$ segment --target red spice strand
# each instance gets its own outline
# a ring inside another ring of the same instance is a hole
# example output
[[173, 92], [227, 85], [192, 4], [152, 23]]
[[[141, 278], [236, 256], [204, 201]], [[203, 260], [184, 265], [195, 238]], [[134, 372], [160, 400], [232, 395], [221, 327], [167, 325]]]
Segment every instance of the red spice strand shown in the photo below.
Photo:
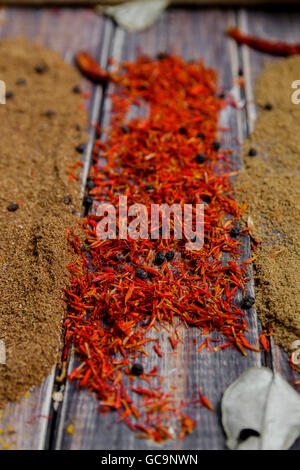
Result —
[[[194, 326], [207, 332], [216, 330], [226, 336], [226, 343], [215, 347], [215, 351], [234, 345], [244, 352], [251, 345], [242, 339], [247, 331], [244, 312], [233, 302], [237, 289], [243, 289], [247, 278], [247, 265], [239, 266], [235, 260], [240, 254], [239, 242], [229, 236], [228, 214], [233, 219], [238, 219], [242, 210], [235, 201], [230, 179], [233, 167], [228, 150], [226, 160], [221, 162], [213, 143], [217, 138], [219, 113], [225, 101], [218, 97], [217, 77], [214, 70], [205, 67], [201, 60], [188, 64], [176, 55], [153, 61], [146, 57], [139, 57], [134, 63], [126, 62], [119, 73], [111, 77], [82, 54], [76, 56], [82, 71], [95, 80], [111, 79], [120, 86], [112, 96], [112, 115], [106, 141], [97, 140], [93, 151], [94, 161], [89, 177], [93, 180], [94, 186], [90, 193], [98, 203], [108, 202], [118, 208], [120, 194], [126, 194], [129, 205], [140, 203], [149, 208], [152, 203], [198, 204], [204, 196], [210, 201], [205, 209], [205, 244], [201, 250], [185, 251], [185, 239], [156, 240], [149, 238], [145, 240], [126, 239], [100, 240], [96, 236], [97, 216], [91, 213], [84, 221], [85, 243], [69, 232], [69, 240], [77, 260], [69, 266], [71, 287], [67, 292], [68, 312], [65, 322], [66, 334], [65, 358], [71, 345], [75, 345], [81, 364], [70, 374], [70, 379], [96, 393], [100, 402], [100, 412], [115, 408], [131, 430], [139, 431], [158, 442], [170, 437], [167, 423], [177, 415], [179, 426], [177, 431], [181, 438], [193, 430], [195, 423], [187, 416], [183, 405], [176, 407], [172, 393], [166, 395], [158, 388], [163, 384], [156, 371], [150, 379], [159, 383], [157, 388], [147, 382], [147, 390], [134, 385], [133, 391], [140, 396], [139, 416], [132, 403], [134, 396], [130, 390], [128, 372], [137, 357], [145, 355], [146, 345], [154, 340], [147, 337], [149, 331], [166, 322], [173, 328], [175, 317], [188, 327]], [[155, 254], [160, 250], [176, 252], [174, 259], [159, 266], [154, 263]], [[140, 117], [125, 121], [132, 106], [138, 106], [141, 111]], [[136, 269], [142, 269], [149, 274], [146, 280], [142, 280], [135, 276]], [[200, 153], [207, 157], [201, 165], [195, 158]], [[223, 253], [230, 255], [230, 259], [224, 266]], [[107, 162], [105, 166], [98, 164], [99, 156]], [[157, 355], [163, 355], [158, 346], [153, 345]], [[179, 331], [173, 330], [181, 343]]]
[[210, 401], [205, 395], [200, 392], [199, 391], [200, 398], [200, 402], [201, 400], [202, 405], [209, 409], [210, 411], [214, 411], [214, 408]]
[[248, 35], [243, 34], [237, 27], [231, 27], [226, 30], [227, 35], [236, 41], [237, 43], [246, 45], [249, 47], [258, 51], [278, 56], [286, 56], [298, 54], [300, 53], [300, 44], [289, 44], [282, 42], [275, 42], [263, 39], [261, 39]]

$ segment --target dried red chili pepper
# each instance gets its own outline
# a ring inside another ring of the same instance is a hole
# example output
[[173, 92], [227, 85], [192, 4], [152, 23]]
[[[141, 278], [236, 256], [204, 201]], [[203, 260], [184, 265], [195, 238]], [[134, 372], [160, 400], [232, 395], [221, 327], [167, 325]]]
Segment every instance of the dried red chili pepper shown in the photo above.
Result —
[[88, 78], [93, 81], [99, 83], [104, 83], [108, 81], [109, 77], [109, 73], [104, 69], [99, 66], [98, 63], [85, 52], [81, 51], [77, 53], [75, 58], [77, 65], [82, 73]]
[[276, 41], [276, 42], [264, 39], [262, 39], [242, 33], [237, 27], [231, 27], [226, 30], [227, 35], [236, 41], [237, 43], [246, 45], [251, 48], [255, 50], [273, 55], [282, 56], [286, 56], [298, 54], [300, 53], [300, 44], [289, 44], [282, 42]]

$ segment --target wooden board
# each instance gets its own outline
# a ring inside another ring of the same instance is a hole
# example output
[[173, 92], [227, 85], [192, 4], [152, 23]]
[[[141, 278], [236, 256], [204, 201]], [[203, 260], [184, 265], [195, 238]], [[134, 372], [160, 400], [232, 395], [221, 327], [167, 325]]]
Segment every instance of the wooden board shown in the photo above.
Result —
[[[189, 9], [177, 8], [166, 11], [152, 28], [142, 33], [128, 33], [115, 26], [109, 19], [104, 19], [88, 9], [63, 8], [59, 10], [43, 9], [9, 9], [4, 11], [8, 21], [0, 27], [0, 37], [12, 37], [22, 34], [60, 52], [70, 62], [78, 49], [85, 49], [105, 67], [110, 54], [117, 60], [132, 60], [138, 53], [137, 47], [153, 57], [157, 52], [174, 50], [187, 60], [203, 56], [207, 65], [217, 68], [220, 74], [219, 81], [228, 92], [236, 82], [239, 66], [245, 70], [247, 84], [246, 91], [247, 109], [239, 111], [229, 107], [221, 116], [222, 125], [231, 127], [232, 131], [219, 136], [233, 149], [237, 168], [239, 164], [238, 148], [233, 137], [246, 138], [249, 127], [249, 118], [255, 111], [253, 104], [253, 85], [265, 58], [257, 54], [238, 47], [231, 41], [225, 39], [224, 31], [228, 25], [238, 24], [258, 34], [268, 32], [274, 24], [274, 35], [287, 39], [296, 38], [297, 27], [300, 23], [299, 15], [242, 11], [210, 9]], [[177, 399], [189, 397], [194, 387], [198, 386], [211, 400], [217, 411], [213, 413], [203, 408], [195, 410], [194, 418], [199, 422], [193, 434], [184, 441], [168, 441], [160, 447], [149, 441], [137, 439], [124, 423], [116, 423], [116, 415], [112, 414], [105, 416], [97, 414], [97, 401], [88, 391], [77, 391], [75, 384], [67, 384], [64, 390], [64, 399], [56, 411], [53, 407], [52, 392], [62, 389], [60, 385], [54, 385], [55, 371], [44, 383], [18, 404], [7, 406], [0, 422], [13, 428], [16, 433], [9, 436], [12, 447], [27, 449], [48, 448], [59, 449], [225, 449], [225, 439], [220, 420], [220, 399], [226, 387], [250, 366], [272, 365], [287, 377], [290, 373], [285, 356], [273, 345], [271, 354], [263, 355], [251, 352], [245, 358], [237, 351], [227, 349], [217, 353], [210, 353], [204, 350], [196, 354], [193, 338], [200, 344], [203, 339], [199, 331], [181, 329], [185, 344], [180, 346], [177, 355], [168, 355], [168, 340], [161, 341], [164, 357], [161, 361], [151, 353], [145, 367], [150, 368], [157, 363], [164, 376], [166, 388], [175, 382], [178, 386]], [[108, 123], [110, 106], [109, 100], [100, 87], [93, 87], [83, 79], [84, 90], [91, 92], [90, 119], [94, 124], [100, 115], [101, 124]], [[256, 313], [252, 308], [248, 317], [250, 341], [255, 342], [261, 330]], [[86, 153], [83, 181], [86, 179], [90, 163], [89, 157], [95, 132], [91, 126], [90, 131], [91, 140]], [[241, 261], [249, 257], [249, 243], [247, 241]], [[52, 415], [51, 420], [41, 416], [28, 423], [28, 419], [40, 415], [45, 416]], [[72, 423], [74, 427], [74, 434], [68, 434], [67, 428]], [[74, 366], [74, 356], [69, 365], [69, 372]], [[246, 287], [253, 292], [253, 282]], [[299, 440], [293, 448], [300, 448]]]
[[[199, 345], [203, 340], [199, 331], [181, 329], [184, 340], [184, 346], [179, 347], [177, 356], [168, 356], [168, 342], [166, 338], [161, 344], [165, 354], [163, 359], [158, 361], [154, 353], [147, 358], [146, 366], [149, 370], [158, 363], [164, 377], [166, 390], [172, 384], [177, 384], [178, 400], [189, 398], [195, 386], [200, 386], [203, 393], [207, 394], [217, 409], [217, 413], [213, 413], [206, 409], [196, 409], [194, 417], [199, 423], [194, 433], [184, 441], [168, 441], [157, 448], [170, 449], [219, 449], [225, 447], [225, 439], [220, 425], [219, 402], [224, 389], [244, 371], [250, 366], [261, 365], [261, 356], [252, 352], [245, 359], [237, 351], [227, 350], [221, 353], [195, 352], [194, 337]], [[113, 40], [113, 57], [117, 60], [133, 60], [137, 53], [138, 46], [145, 53], [153, 56], [160, 51], [175, 51], [187, 60], [201, 56], [207, 64], [220, 69], [220, 81], [226, 90], [231, 89], [238, 67], [238, 59], [228, 41], [224, 41], [224, 28], [235, 21], [234, 12], [206, 11], [196, 10], [192, 13], [182, 9], [168, 10], [151, 29], [142, 33], [134, 34], [126, 33], [117, 27]], [[116, 418], [112, 413], [105, 417], [96, 413], [97, 402], [87, 391], [78, 391], [73, 384], [67, 384], [60, 422], [55, 443], [55, 449], [151, 449], [156, 446], [151, 441], [137, 439], [127, 428], [125, 424], [115, 422]], [[232, 134], [223, 136], [226, 141], [232, 142], [231, 136], [238, 134], [238, 122], [241, 118], [233, 108], [222, 117], [223, 124], [232, 127]], [[257, 318], [252, 311], [249, 320], [251, 341], [256, 341], [258, 334]], [[66, 426], [73, 423], [75, 431], [73, 435], [68, 434]], [[210, 31], [214, 31], [214, 40], [211, 40]], [[247, 252], [244, 257], [250, 257]]]

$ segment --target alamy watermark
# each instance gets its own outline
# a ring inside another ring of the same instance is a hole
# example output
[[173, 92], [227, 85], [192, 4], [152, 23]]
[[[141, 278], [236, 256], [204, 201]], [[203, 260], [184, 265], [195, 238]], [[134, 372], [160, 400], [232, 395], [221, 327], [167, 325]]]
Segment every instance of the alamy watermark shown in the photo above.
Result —
[[0, 365], [2, 365], [6, 364], [6, 349], [4, 341], [0, 340]]
[[291, 362], [295, 365], [299, 365], [300, 363], [300, 340], [295, 340], [292, 344], [292, 348], [293, 352], [291, 358]]
[[291, 99], [292, 103], [297, 105], [298, 104], [300, 103], [300, 80], [296, 80], [292, 82], [291, 86], [293, 89], [297, 89], [292, 93]]
[[0, 80], [0, 104], [6, 104], [6, 85], [4, 81]]
[[136, 203], [128, 207], [126, 196], [119, 196], [119, 204], [117, 209], [113, 204], [105, 203], [100, 204], [97, 209], [96, 215], [101, 218], [97, 225], [96, 229], [97, 237], [102, 240], [109, 239], [152, 239], [168, 239], [173, 238], [180, 241], [184, 236], [187, 240], [185, 247], [188, 250], [199, 250], [203, 247], [204, 231], [204, 204], [197, 204], [193, 206], [192, 204], [175, 204], [171, 205], [165, 204], [151, 204], [149, 208], [143, 204]]

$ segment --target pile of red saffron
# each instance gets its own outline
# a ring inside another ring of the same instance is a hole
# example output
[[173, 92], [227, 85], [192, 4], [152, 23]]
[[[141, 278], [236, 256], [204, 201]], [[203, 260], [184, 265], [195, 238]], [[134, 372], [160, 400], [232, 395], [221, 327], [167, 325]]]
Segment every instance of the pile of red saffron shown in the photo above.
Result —
[[[70, 265], [71, 287], [67, 292], [68, 314], [65, 321], [66, 335], [65, 357], [71, 345], [75, 345], [81, 364], [70, 374], [70, 379], [96, 393], [103, 411], [115, 408], [122, 419], [135, 431], [158, 442], [176, 436], [170, 431], [168, 418], [171, 414], [177, 417], [178, 424], [177, 435], [182, 438], [193, 429], [195, 424], [173, 400], [172, 393], [166, 394], [158, 387], [152, 386], [151, 378], [159, 375], [159, 368], [149, 371], [144, 358], [146, 344], [153, 341], [153, 354], [162, 355], [161, 346], [148, 336], [151, 329], [167, 324], [172, 332], [169, 340], [175, 349], [178, 339], [174, 322], [179, 320], [187, 327], [196, 327], [206, 332], [219, 331], [225, 336], [225, 343], [218, 347], [233, 346], [245, 354], [245, 348], [251, 347], [243, 335], [247, 330], [244, 312], [235, 304], [234, 299], [238, 289], [244, 289], [247, 268], [238, 266], [239, 242], [229, 234], [242, 210], [235, 201], [230, 179], [232, 172], [231, 152], [220, 147], [217, 136], [219, 113], [226, 102], [218, 93], [216, 72], [199, 61], [188, 63], [176, 56], [163, 55], [154, 61], [142, 55], [133, 63], [125, 62], [117, 73], [102, 75], [113, 81], [116, 87], [112, 97], [112, 118], [105, 139], [96, 141], [93, 153], [94, 161], [89, 177], [93, 207], [83, 224], [87, 236], [84, 244], [70, 233], [70, 240], [78, 260]], [[186, 251], [186, 239], [127, 239], [99, 240], [95, 232], [98, 220], [95, 209], [99, 202], [107, 202], [118, 208], [120, 194], [128, 197], [128, 206], [137, 203], [145, 204], [150, 209], [151, 204], [194, 204], [205, 202], [205, 222], [204, 244], [202, 250]], [[132, 377], [131, 368], [137, 359], [145, 365], [142, 377]], [[198, 401], [212, 410], [209, 400], [201, 394]], [[161, 264], [154, 261], [158, 252], [163, 252]], [[169, 261], [163, 256], [168, 252], [174, 252], [174, 257]], [[142, 402], [135, 406], [134, 395], [142, 397]], [[128, 120], [127, 116], [134, 108], [136, 117]], [[141, 386], [141, 379], [147, 385]]]

